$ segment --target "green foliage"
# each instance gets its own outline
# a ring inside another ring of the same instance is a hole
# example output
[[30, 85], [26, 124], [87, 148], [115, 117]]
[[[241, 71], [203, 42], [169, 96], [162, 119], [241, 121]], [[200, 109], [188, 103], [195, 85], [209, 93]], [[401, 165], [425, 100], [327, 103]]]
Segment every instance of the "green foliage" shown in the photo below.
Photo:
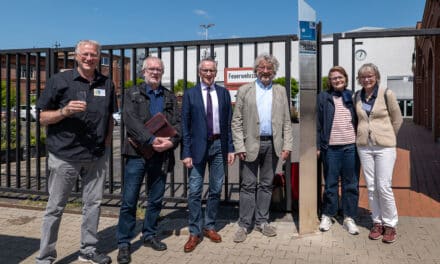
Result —
[[[181, 94], [183, 94], [184, 88], [184, 80], [180, 78], [174, 86], [174, 93], [178, 95]], [[191, 82], [192, 81], [187, 81], [187, 88], [191, 88], [195, 86], [195, 83]]]
[[30, 101], [31, 105], [35, 105], [37, 101], [37, 98], [35, 94], [31, 94], [30, 97]]
[[[11, 139], [10, 144], [10, 148], [12, 149], [16, 149], [17, 145], [16, 146], [17, 128], [17, 124], [15, 119], [10, 120], [10, 137]], [[3, 123], [1, 127], [1, 150], [6, 150], [7, 148], [7, 138], [6, 123]], [[35, 134], [36, 128], [35, 130], [36, 123], [34, 122], [31, 126], [30, 141], [30, 145], [32, 146], [36, 146], [37, 142], [36, 133]], [[40, 144], [45, 144], [46, 136], [45, 128], [43, 127], [44, 126], [40, 127]], [[21, 143], [22, 148], [25, 144], [25, 134], [22, 126]]]
[[[291, 97], [292, 99], [295, 98], [299, 90], [299, 86], [297, 81], [295, 78], [291, 78]], [[280, 77], [273, 80], [273, 83], [276, 83], [281, 85], [285, 87], [286, 81], [285, 77]]]
[[322, 91], [324, 91], [328, 90], [329, 86], [328, 88], [328, 76], [324, 76], [323, 78], [322, 76], [322, 84], [321, 88], [322, 86]]
[[[30, 141], [30, 145], [32, 146], [36, 146], [37, 143], [36, 132], [35, 133], [36, 129], [34, 128], [31, 129]], [[40, 128], [40, 144], [45, 144], [46, 136], [45, 128], [46, 127], [42, 126]]]
[[[134, 86], [134, 84], [133, 80], [130, 80], [126, 81], [124, 85], [126, 87], [124, 88], [129, 88], [133, 86]], [[139, 85], [144, 82], [144, 79], [140, 78], [137, 78], [136, 81], [136, 85]]]
[[[16, 120], [11, 120], [10, 125], [10, 139], [11, 137], [10, 143], [10, 147], [11, 149], [15, 149], [16, 147]], [[6, 125], [4, 122], [1, 127], [1, 150], [6, 150], [7, 148], [7, 136]]]
[[[5, 81], [1, 81], [0, 85], [1, 87], [1, 103], [2, 107], [6, 107], [6, 83]], [[16, 99], [16, 91], [15, 87], [11, 86], [10, 91], [10, 104], [12, 107], [15, 103]]]

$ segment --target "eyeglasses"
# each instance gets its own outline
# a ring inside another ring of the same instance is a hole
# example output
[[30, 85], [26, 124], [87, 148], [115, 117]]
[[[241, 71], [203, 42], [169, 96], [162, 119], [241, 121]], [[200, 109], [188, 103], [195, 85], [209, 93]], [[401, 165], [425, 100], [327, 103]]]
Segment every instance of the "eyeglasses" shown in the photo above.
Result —
[[82, 58], [86, 58], [90, 57], [94, 59], [94, 58], [98, 58], [99, 54], [95, 53], [79, 53], [79, 54]]
[[164, 70], [163, 69], [159, 68], [147, 68], [145, 69], [149, 72], [155, 72], [160, 73]]
[[339, 80], [344, 79], [344, 76], [338, 76], [330, 78], [331, 81], [335, 81]]
[[273, 71], [275, 69], [271, 66], [257, 66], [258, 69], [261, 70]]
[[368, 75], [370, 76], [363, 76], [357, 77], [361, 80], [371, 80], [375, 78], [377, 76], [373, 75]]
[[201, 69], [199, 70], [203, 73], [208, 73], [209, 72], [210, 73], [214, 73], [218, 71], [214, 69]]

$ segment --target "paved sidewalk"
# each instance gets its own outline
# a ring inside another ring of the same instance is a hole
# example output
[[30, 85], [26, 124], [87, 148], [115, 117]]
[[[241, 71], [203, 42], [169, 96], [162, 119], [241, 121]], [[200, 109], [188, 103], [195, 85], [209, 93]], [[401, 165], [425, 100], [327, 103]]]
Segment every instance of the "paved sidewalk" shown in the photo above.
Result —
[[[255, 231], [250, 234], [245, 242], [237, 244], [233, 242], [232, 238], [236, 228], [236, 219], [226, 216], [217, 223], [224, 242], [217, 244], [206, 239], [191, 253], [183, 253], [183, 246], [188, 237], [187, 223], [184, 208], [178, 212], [167, 210], [160, 224], [161, 236], [168, 246], [168, 250], [159, 252], [143, 247], [138, 238], [133, 241], [132, 250], [133, 263], [266, 263], [374, 263], [440, 263], [440, 218], [410, 217], [400, 217], [398, 229], [398, 241], [393, 244], [385, 244], [380, 241], [372, 241], [368, 239], [368, 229], [371, 224], [368, 216], [364, 214], [360, 218], [360, 235], [354, 236], [348, 234], [341, 226], [340, 222], [335, 224], [329, 232], [323, 233], [318, 232], [304, 236], [299, 236], [293, 219], [289, 216], [274, 220], [274, 225], [279, 229], [276, 237], [268, 238]], [[0, 207], [0, 263], [33, 263], [39, 247], [40, 228], [43, 211], [18, 208]], [[58, 263], [78, 263], [77, 258], [79, 242], [81, 215], [65, 213], [62, 221], [59, 239], [57, 246], [58, 254]], [[118, 219], [114, 217], [101, 217], [99, 250], [110, 255], [116, 264], [117, 247], [115, 237], [115, 227]], [[221, 214], [228, 215], [232, 212], [236, 215], [236, 207], [223, 207]], [[139, 221], [137, 228], [141, 226]]]
[[[205, 240], [190, 254], [183, 253], [183, 246], [188, 238], [187, 215], [184, 203], [181, 208], [167, 204], [167, 209], [162, 212], [163, 219], [160, 223], [160, 235], [169, 247], [166, 252], [156, 252], [149, 248], [143, 247], [139, 240], [139, 236], [133, 241], [132, 250], [133, 263], [220, 263], [224, 264], [235, 263], [357, 263], [435, 263], [440, 264], [440, 181], [438, 180], [440, 144], [432, 142], [429, 131], [406, 120], [399, 137], [399, 147], [411, 151], [411, 187], [394, 189], [399, 213], [398, 241], [390, 245], [368, 239], [368, 234], [371, 223], [367, 210], [368, 206], [365, 194], [361, 196], [359, 207], [360, 216], [359, 222], [361, 234], [357, 236], [349, 235], [341, 226], [341, 221], [335, 224], [329, 232], [323, 233], [318, 232], [299, 237], [295, 223], [297, 218], [287, 215], [273, 215], [274, 224], [278, 230], [278, 236], [271, 238], [264, 237], [259, 232], [252, 232], [244, 243], [237, 244], [232, 241], [238, 215], [238, 208], [223, 206], [219, 213], [218, 229], [223, 238], [223, 243], [217, 244]], [[9, 201], [0, 203], [0, 264], [19, 263], [33, 263], [38, 252], [41, 223], [43, 211], [25, 209]], [[77, 263], [81, 218], [80, 214], [64, 213], [57, 247], [58, 253], [58, 263]], [[109, 211], [104, 210], [103, 215], [108, 215], [113, 217], [102, 216], [100, 222], [100, 242], [97, 248], [111, 257], [116, 264], [117, 248], [115, 234], [118, 208], [114, 207]], [[140, 230], [141, 222], [136, 226]]]

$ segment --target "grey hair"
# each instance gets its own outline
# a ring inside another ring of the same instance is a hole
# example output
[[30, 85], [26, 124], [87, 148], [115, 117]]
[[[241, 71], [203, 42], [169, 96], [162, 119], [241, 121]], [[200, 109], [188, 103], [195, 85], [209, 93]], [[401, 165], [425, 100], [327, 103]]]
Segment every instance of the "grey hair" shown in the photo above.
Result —
[[279, 68], [279, 63], [277, 59], [274, 56], [267, 53], [263, 53], [263, 54], [258, 55], [254, 63], [254, 71], [255, 73], [257, 69], [259, 64], [263, 61], [270, 63], [273, 66], [274, 70], [274, 74], [276, 74]]
[[98, 54], [99, 57], [101, 50], [101, 46], [98, 41], [92, 40], [81, 40], [76, 44], [75, 53], [76, 54], [80, 54], [80, 50], [79, 52], [80, 47], [86, 44], [90, 44], [96, 47]]
[[214, 58], [210, 57], [207, 57], [203, 59], [199, 62], [198, 67], [199, 72], [202, 66], [203, 62], [213, 62], [216, 68], [217, 71], [217, 63]]
[[380, 73], [377, 66], [375, 64], [371, 63], [365, 63], [359, 68], [357, 76], [358, 83], [360, 84], [361, 76], [362, 75], [366, 72], [373, 72], [375, 75], [377, 84], [381, 83], [380, 82]]
[[162, 74], [163, 73], [165, 69], [163, 61], [159, 58], [154, 56], [149, 56], [145, 58], [143, 62], [142, 70], [145, 70], [147, 67], [147, 62], [151, 60], [156, 60], [160, 62], [162, 70]]

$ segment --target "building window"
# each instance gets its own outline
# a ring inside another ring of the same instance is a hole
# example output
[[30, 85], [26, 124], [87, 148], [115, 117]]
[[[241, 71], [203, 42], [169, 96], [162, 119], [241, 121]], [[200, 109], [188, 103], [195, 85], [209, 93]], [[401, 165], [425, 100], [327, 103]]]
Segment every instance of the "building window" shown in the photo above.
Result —
[[398, 100], [399, 107], [401, 111], [403, 117], [412, 117], [413, 115], [413, 100]]
[[413, 115], [413, 100], [406, 100], [406, 116], [408, 117], [412, 117]]
[[399, 107], [401, 112], [402, 116], [405, 116], [405, 108], [404, 110], [405, 106], [405, 101], [403, 100], [398, 100]]
[[[27, 69], [25, 65], [21, 65], [20, 74], [20, 78], [22, 79], [26, 79], [27, 75]], [[35, 67], [33, 66], [31, 66], [29, 67], [30, 71], [30, 79], [35, 79], [36, 72], [35, 71]]]
[[101, 57], [101, 65], [109, 66], [110, 65], [110, 61], [109, 57]]

